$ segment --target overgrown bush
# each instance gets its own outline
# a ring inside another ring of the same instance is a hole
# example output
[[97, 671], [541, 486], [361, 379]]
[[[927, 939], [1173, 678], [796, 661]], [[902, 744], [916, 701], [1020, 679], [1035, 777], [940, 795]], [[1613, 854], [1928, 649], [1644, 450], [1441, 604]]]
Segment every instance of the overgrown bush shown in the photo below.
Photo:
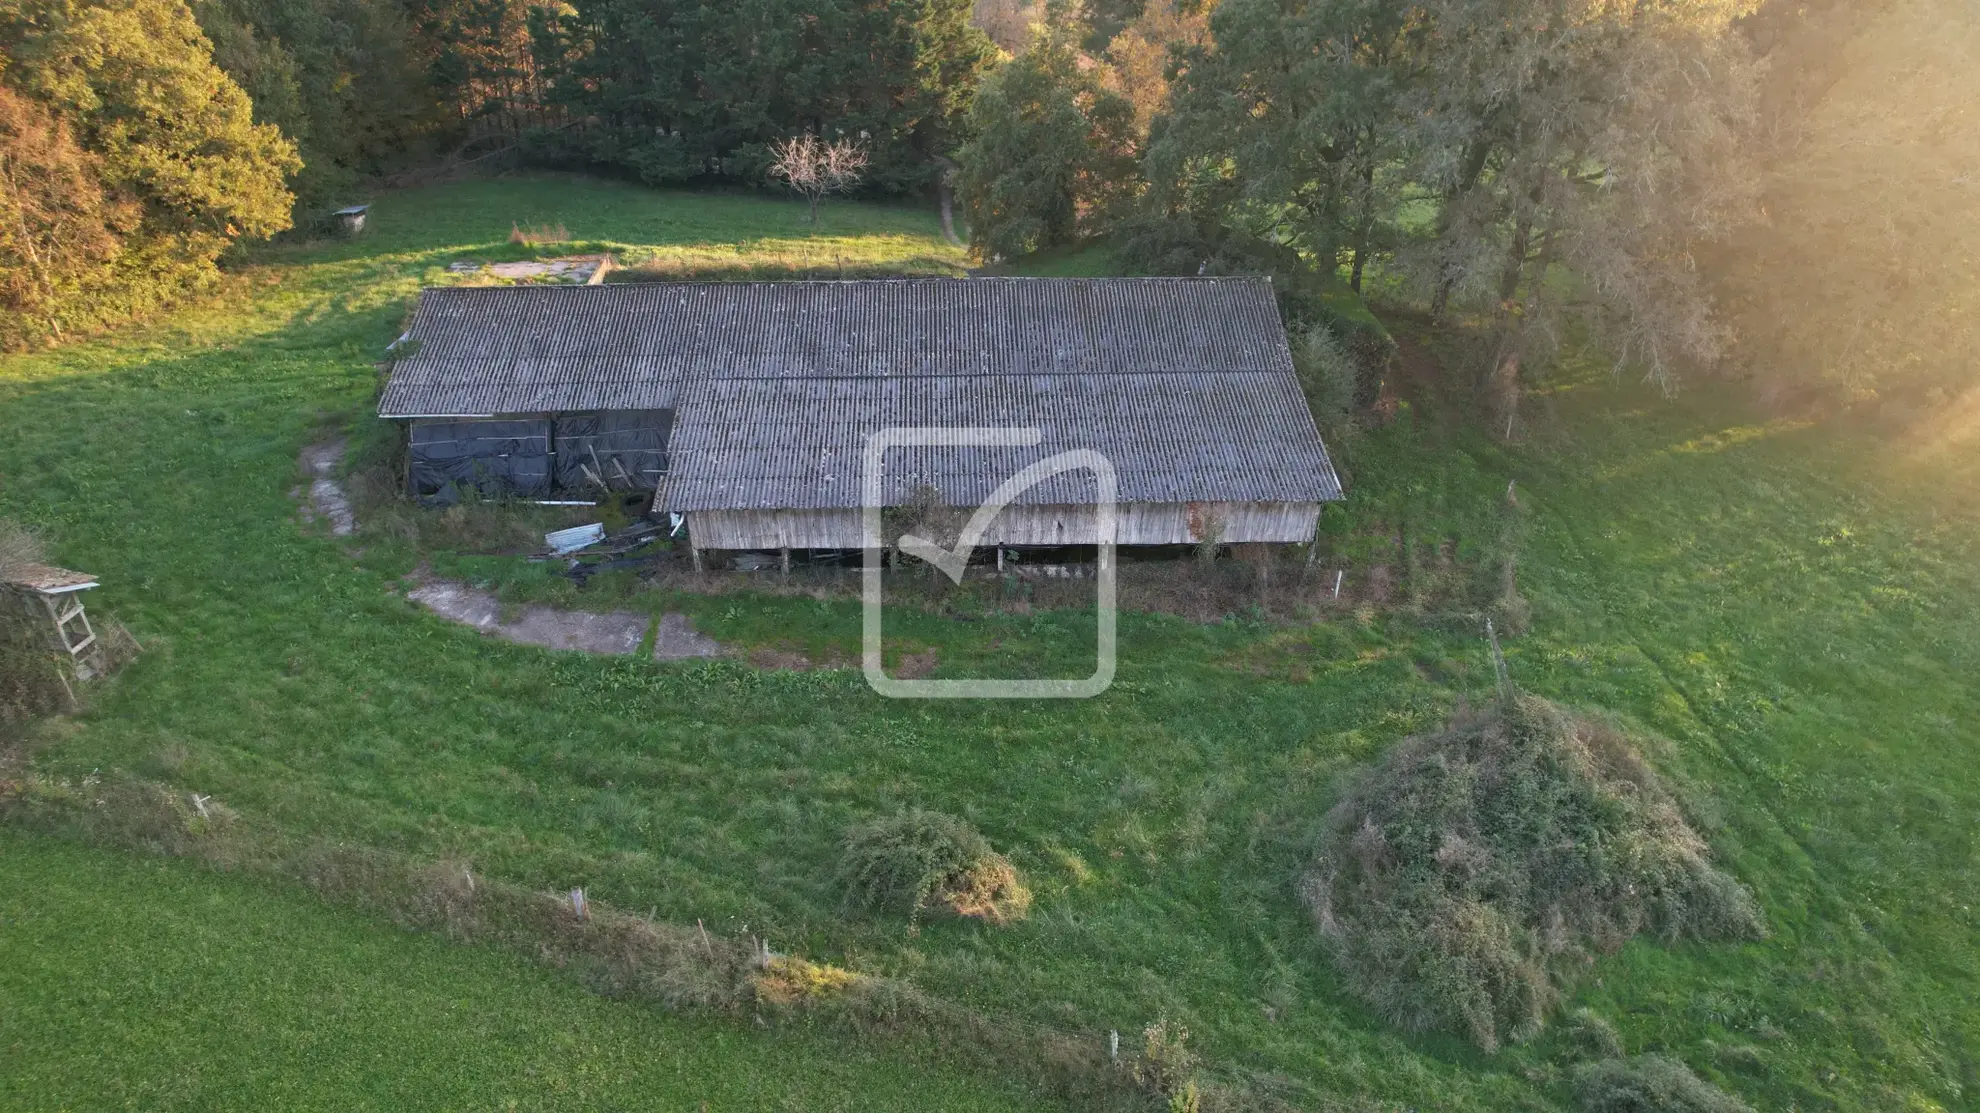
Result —
[[1349, 988], [1392, 1022], [1411, 1030], [1456, 1028], [1487, 1050], [1537, 1032], [1574, 968], [1642, 933], [1668, 940], [1754, 938], [1765, 930], [1757, 905], [1739, 883], [1709, 864], [1706, 847], [1629, 739], [1605, 721], [1567, 712], [1539, 698], [1519, 695], [1495, 710], [1401, 742], [1355, 784], [1325, 818], [1320, 855], [1301, 888], [1322, 933], [1332, 940]]
[[1175, 1113], [1198, 1113], [1201, 1101], [1196, 1079], [1201, 1060], [1188, 1046], [1188, 1030], [1166, 1020], [1158, 1020], [1144, 1028], [1144, 1045], [1140, 1054], [1126, 1063], [1126, 1068], [1135, 1085]]
[[912, 921], [929, 908], [947, 908], [955, 914], [1001, 924], [1025, 917], [1032, 897], [1009, 860], [994, 851], [986, 839], [964, 820], [936, 812], [910, 808], [894, 815], [855, 824], [845, 834], [840, 871], [850, 905], [906, 913]]
[[1307, 329], [1297, 340], [1293, 355], [1298, 377], [1324, 442], [1334, 457], [1337, 468], [1342, 464], [1357, 428], [1355, 422], [1358, 386], [1362, 374], [1360, 365], [1327, 325], [1317, 324]]
[[30, 636], [24, 626], [0, 615], [0, 740], [33, 719], [64, 710], [66, 697], [62, 682], [62, 657]]
[[1753, 1113], [1750, 1106], [1706, 1082], [1681, 1063], [1648, 1054], [1629, 1061], [1614, 1059], [1584, 1065], [1575, 1073], [1574, 1088], [1578, 1107], [1585, 1113]]
[[[20, 620], [12, 610], [12, 600], [0, 594], [0, 735], [31, 718], [54, 712], [61, 708], [63, 695], [57, 673], [58, 660], [25, 621]], [[35, 533], [11, 521], [0, 519], [0, 582], [10, 579], [43, 560], [41, 540]]]

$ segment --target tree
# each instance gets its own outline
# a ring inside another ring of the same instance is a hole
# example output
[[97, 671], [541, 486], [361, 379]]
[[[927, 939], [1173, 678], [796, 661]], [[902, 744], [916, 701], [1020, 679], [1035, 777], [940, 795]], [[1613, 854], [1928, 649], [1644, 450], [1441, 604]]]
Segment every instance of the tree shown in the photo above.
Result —
[[1061, 21], [1023, 53], [986, 77], [969, 115], [974, 137], [960, 152], [960, 195], [969, 220], [972, 251], [982, 258], [1009, 258], [1073, 240], [1096, 229], [1101, 216], [1129, 193], [1136, 182], [1132, 103], [1106, 87], [1105, 69], [1076, 50], [1077, 28]]
[[1146, 255], [1256, 256], [1256, 243], [1287, 248], [1326, 274], [1343, 264], [1356, 291], [1369, 261], [1383, 250], [1399, 199], [1400, 137], [1405, 125], [1397, 100], [1411, 74], [1403, 62], [1411, 10], [1390, 0], [1314, 0], [1288, 9], [1276, 0], [1225, 0], [1210, 17], [1210, 41], [1182, 48], [1170, 112], [1151, 133], [1146, 169], [1152, 183], [1148, 203], [1155, 226], [1144, 225], [1137, 250]]
[[773, 143], [770, 176], [784, 180], [791, 189], [807, 200], [811, 225], [817, 226], [820, 202], [829, 194], [849, 192], [860, 182], [868, 161], [866, 152], [857, 142], [844, 138], [828, 142], [808, 133]]
[[625, 170], [653, 184], [717, 180], [763, 182], [771, 161], [770, 144], [790, 135], [835, 129], [868, 135], [867, 188], [888, 194], [926, 190], [937, 176], [936, 157], [954, 150], [980, 73], [994, 60], [996, 48], [970, 21], [970, 0], [742, 0], [722, 6], [673, 0], [575, 0], [563, 13], [541, 20], [540, 55], [564, 60], [547, 76], [547, 98], [575, 124], [532, 140], [535, 157]]
[[1753, 126], [1757, 70], [1734, 24], [1754, 8], [1753, 0], [1662, 0], [1631, 5], [1588, 4], [1560, 12], [1551, 0], [1432, 0], [1418, 9], [1426, 30], [1404, 63], [1419, 70], [1401, 98], [1411, 179], [1430, 190], [1440, 205], [1434, 234], [1402, 259], [1440, 313], [1456, 294], [1487, 306], [1498, 340], [1486, 372], [1501, 397], [1516, 384], [1523, 360], [1572, 316], [1606, 342], [1619, 361], [1669, 389], [1687, 367], [1710, 366], [1722, 354], [1724, 335], [1696, 266], [1699, 250], [1753, 216], [1756, 177], [1746, 150]]
[[[289, 226], [292, 199], [284, 179], [300, 166], [293, 145], [273, 126], [253, 123], [248, 97], [211, 60], [209, 44], [182, 0], [0, 0], [0, 82], [36, 108], [17, 115], [21, 149], [41, 151], [17, 165], [43, 168], [28, 176], [49, 183], [94, 178], [105, 202], [83, 190], [66, 217], [49, 218], [42, 203], [44, 227], [80, 229], [101, 217], [103, 233], [119, 237], [115, 257], [104, 267], [78, 269], [65, 315], [75, 323], [142, 311], [210, 279], [221, 251], [241, 236], [266, 236]], [[64, 153], [63, 142], [46, 130], [55, 122], [86, 160]], [[101, 236], [87, 236], [83, 259], [104, 248]], [[20, 212], [36, 207], [17, 191], [11, 204]], [[24, 282], [10, 275], [1, 285], [19, 289]]]
[[1774, 42], [1762, 195], [1765, 220], [1744, 230], [1707, 261], [1737, 334], [1736, 352], [1771, 395], [1855, 405], [1893, 403], [1899, 408], [1945, 412], [1980, 383], [1980, 299], [1980, 125], [1980, 12], [1958, 0], [1901, 0], [1878, 11], [1845, 8], [1793, 26], [1800, 34]]
[[[1573, 317], [1607, 339], [1622, 361], [1669, 386], [1684, 367], [1714, 362], [1724, 341], [1695, 264], [1700, 250], [1753, 212], [1754, 177], [1743, 147], [1751, 133], [1756, 70], [1734, 25], [1751, 0], [1645, 0], [1629, 4], [1540, 0], [1225, 0], [1211, 17], [1211, 44], [1188, 53], [1171, 114], [1151, 132], [1149, 208], [1194, 238], [1203, 259], [1239, 254], [1245, 241], [1290, 252], [1326, 276], [1341, 268], [1357, 288], [1370, 259], [1387, 257], [1439, 315], [1455, 301], [1483, 311], [1495, 335], [1480, 381], [1509, 405], [1524, 363]], [[1138, 245], [1145, 254], [1181, 254], [1173, 234], [1145, 221]]]
[[972, 22], [981, 29], [1003, 50], [1012, 54], [1020, 53], [1029, 42], [1032, 27], [1044, 18], [1043, 3], [1039, 0], [973, 0]]
[[1145, 136], [1154, 117], [1168, 110], [1171, 84], [1170, 73], [1179, 53], [1206, 44], [1209, 34], [1207, 13], [1184, 0], [1147, 0], [1141, 11], [1114, 35], [1106, 48], [1105, 57], [1114, 75], [1119, 92], [1134, 105], [1137, 132]]
[[250, 96], [255, 122], [275, 125], [296, 145], [305, 165], [291, 182], [299, 216], [350, 204], [361, 181], [411, 160], [427, 156], [459, 120], [442, 99], [454, 91], [433, 76], [431, 56], [445, 48], [428, 48], [435, 27], [409, 19], [407, 5], [366, 0], [194, 0], [193, 13], [212, 44], [214, 62]]
[[97, 161], [77, 146], [70, 128], [44, 108], [0, 84], [0, 311], [0, 347], [16, 347], [44, 336], [60, 337], [68, 327], [88, 321], [77, 302], [86, 287], [109, 281], [108, 266], [116, 256], [123, 236], [134, 230], [138, 215], [135, 205], [105, 193]]

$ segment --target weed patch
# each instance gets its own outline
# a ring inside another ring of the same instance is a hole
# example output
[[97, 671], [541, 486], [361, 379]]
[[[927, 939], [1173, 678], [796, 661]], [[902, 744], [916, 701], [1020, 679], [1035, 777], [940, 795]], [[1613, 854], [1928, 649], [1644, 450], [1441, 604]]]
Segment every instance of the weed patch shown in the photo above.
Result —
[[851, 905], [906, 914], [912, 923], [928, 909], [945, 909], [957, 915], [1002, 925], [1026, 917], [1033, 897], [1008, 860], [993, 850], [987, 840], [965, 821], [939, 813], [911, 809], [854, 825], [845, 836], [839, 872]]

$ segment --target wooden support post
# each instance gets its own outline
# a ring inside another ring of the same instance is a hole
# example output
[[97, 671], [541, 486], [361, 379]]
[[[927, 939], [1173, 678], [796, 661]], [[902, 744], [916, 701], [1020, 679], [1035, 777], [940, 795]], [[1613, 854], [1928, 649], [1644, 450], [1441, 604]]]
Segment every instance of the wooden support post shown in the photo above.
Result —
[[783, 578], [787, 579], [789, 575], [791, 564], [791, 549], [787, 546], [780, 548], [780, 573]]
[[996, 567], [999, 574], [1003, 573], [1005, 569], [1005, 551], [1001, 546], [997, 546], [995, 551], [996, 557]]
[[700, 574], [703, 570], [703, 564], [699, 548], [691, 542], [690, 549], [693, 570], [696, 574]]

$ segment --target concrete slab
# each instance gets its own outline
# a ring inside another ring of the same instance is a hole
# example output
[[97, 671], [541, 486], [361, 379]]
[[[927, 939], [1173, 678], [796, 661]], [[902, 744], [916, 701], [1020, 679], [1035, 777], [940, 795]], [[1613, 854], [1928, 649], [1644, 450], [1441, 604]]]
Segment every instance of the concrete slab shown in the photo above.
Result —
[[686, 615], [670, 612], [662, 616], [655, 637], [653, 655], [656, 660], [674, 660], [717, 657], [723, 653], [723, 648], [719, 642], [694, 630], [690, 620]]

